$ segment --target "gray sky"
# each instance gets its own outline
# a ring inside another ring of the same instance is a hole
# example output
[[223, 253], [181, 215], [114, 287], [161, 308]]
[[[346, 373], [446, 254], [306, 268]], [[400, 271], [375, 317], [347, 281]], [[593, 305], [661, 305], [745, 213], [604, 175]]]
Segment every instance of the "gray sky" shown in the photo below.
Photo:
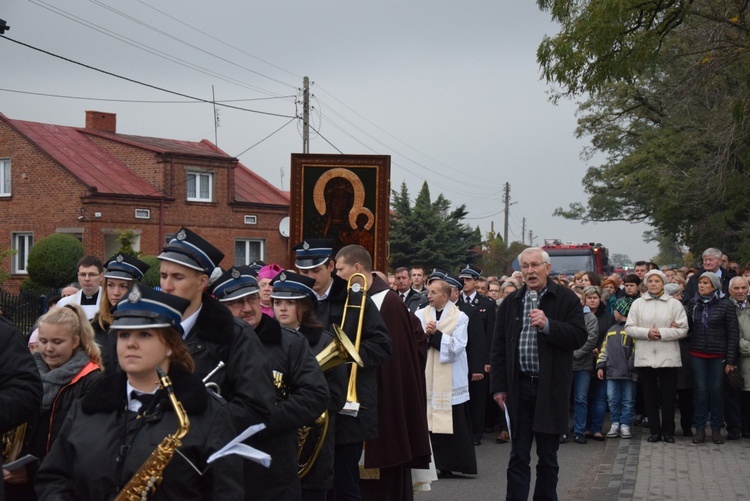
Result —
[[[634, 260], [653, 257], [657, 246], [641, 241], [647, 226], [622, 223], [586, 224], [552, 217], [553, 209], [586, 199], [580, 183], [588, 165], [579, 156], [586, 142], [575, 139], [575, 103], [550, 104], [547, 85], [541, 81], [535, 53], [542, 36], [558, 31], [532, 0], [452, 2], [429, 0], [363, 2], [286, 0], [278, 2], [167, 0], [68, 0], [64, 2], [16, 1], [4, 3], [0, 15], [11, 27], [6, 36], [86, 64], [162, 88], [210, 100], [213, 84], [217, 101], [240, 100], [231, 105], [293, 117], [302, 108], [294, 104], [306, 74], [312, 82], [313, 125], [322, 135], [311, 133], [310, 153], [336, 153], [330, 143], [347, 154], [391, 154], [391, 184], [395, 190], [405, 181], [413, 198], [427, 179], [433, 199], [441, 192], [456, 206], [465, 203], [469, 212], [467, 222], [487, 233], [494, 221], [495, 232], [503, 233], [502, 189], [506, 181], [511, 184], [510, 240], [521, 240], [522, 218], [540, 245], [544, 238], [603, 243], [613, 253], [626, 253]], [[86, 101], [0, 91], [0, 112], [11, 118], [83, 127], [85, 110], [117, 112], [118, 132], [188, 140], [215, 139], [211, 104], [185, 103], [186, 99], [98, 73], [0, 39], [1, 89], [98, 99]], [[224, 108], [219, 111], [218, 145], [277, 186], [289, 190], [290, 154], [302, 151], [299, 123], [290, 119]], [[114, 99], [152, 102], [118, 102]]]

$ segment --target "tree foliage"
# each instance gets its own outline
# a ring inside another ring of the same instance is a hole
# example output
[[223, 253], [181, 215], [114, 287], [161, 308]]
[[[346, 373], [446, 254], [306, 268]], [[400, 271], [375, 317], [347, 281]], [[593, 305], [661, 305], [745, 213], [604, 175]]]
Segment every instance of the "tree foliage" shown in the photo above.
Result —
[[426, 180], [412, 206], [406, 184], [402, 183], [400, 191], [392, 191], [390, 227], [390, 252], [392, 269], [402, 266], [421, 264], [429, 270], [434, 267], [452, 271], [462, 265], [475, 262], [479, 256], [477, 249], [481, 242], [481, 233], [462, 222], [468, 213], [463, 205], [451, 210], [451, 203], [441, 194], [432, 202], [428, 185]]
[[120, 247], [116, 254], [120, 253], [128, 255], [135, 257], [139, 257], [142, 253], [141, 251], [137, 251], [133, 248], [133, 244], [135, 240], [136, 235], [134, 230], [130, 229], [125, 229], [120, 232], [116, 240]]
[[502, 237], [499, 233], [489, 232], [483, 246], [485, 250], [478, 263], [479, 268], [482, 269], [483, 277], [494, 276], [510, 275], [513, 271], [511, 267], [513, 260], [515, 260], [522, 250], [529, 246], [516, 241], [512, 242], [506, 247]]
[[27, 266], [30, 279], [35, 283], [49, 288], [58, 289], [76, 280], [77, 272], [77, 263], [84, 255], [84, 248], [79, 240], [69, 234], [51, 234], [37, 241], [29, 253]]
[[750, 5], [732, 0], [659, 1], [609, 0], [539, 0], [539, 5], [563, 25], [560, 34], [545, 39], [537, 52], [546, 79], [558, 87], [556, 97], [588, 94], [579, 107], [577, 136], [591, 138], [592, 147], [586, 152], [588, 159], [601, 152], [607, 159], [600, 165], [590, 167], [582, 183], [589, 197], [586, 204], [578, 202], [556, 210], [555, 215], [587, 221], [642, 221], [651, 224], [660, 238], [671, 240], [674, 245], [685, 245], [696, 254], [708, 247], [718, 247], [745, 260], [750, 259], [750, 199], [746, 195], [750, 182], [747, 163], [750, 158]]
[[160, 260], [156, 256], [148, 255], [140, 255], [139, 259], [151, 267], [146, 272], [141, 282], [142, 284], [153, 288], [156, 287], [160, 287]]

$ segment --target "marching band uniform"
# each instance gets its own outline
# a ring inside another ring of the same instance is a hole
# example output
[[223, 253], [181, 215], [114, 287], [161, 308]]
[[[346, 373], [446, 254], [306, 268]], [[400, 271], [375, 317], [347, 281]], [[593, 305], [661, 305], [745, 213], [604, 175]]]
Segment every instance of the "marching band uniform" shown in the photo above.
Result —
[[[178, 428], [178, 416], [164, 391], [158, 389], [155, 394], [144, 394], [133, 389], [124, 370], [105, 375], [86, 396], [76, 402], [66, 418], [57, 440], [38, 472], [36, 490], [39, 497], [46, 500], [111, 499], [122, 490], [168, 434], [174, 434]], [[243, 491], [241, 462], [236, 456], [227, 456], [206, 467], [207, 458], [236, 435], [228, 407], [208, 393], [200, 378], [176, 363], [170, 363], [168, 374], [176, 397], [188, 415], [189, 430], [162, 473], [163, 480], [149, 500], [172, 500], [241, 499]], [[135, 285], [128, 298], [118, 303], [112, 328], [116, 332], [139, 332], [170, 327], [176, 331], [165, 335], [179, 335], [181, 315], [189, 301]], [[143, 401], [152, 396], [150, 403]]]

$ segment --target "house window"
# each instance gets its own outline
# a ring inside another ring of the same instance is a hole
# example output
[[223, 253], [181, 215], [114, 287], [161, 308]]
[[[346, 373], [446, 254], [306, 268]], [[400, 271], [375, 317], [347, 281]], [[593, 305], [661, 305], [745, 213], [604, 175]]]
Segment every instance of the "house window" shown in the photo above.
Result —
[[150, 219], [151, 216], [150, 209], [135, 209], [135, 218], [142, 219]]
[[245, 215], [244, 218], [244, 223], [247, 224], [253, 224], [251, 225], [257, 224], [257, 216], [253, 215]]
[[27, 274], [28, 255], [33, 245], [33, 233], [13, 233], [12, 249], [16, 252], [12, 257], [12, 272], [18, 274]]
[[243, 266], [248, 265], [254, 261], [262, 260], [264, 259], [265, 241], [261, 239], [237, 239], [235, 243], [235, 266]]
[[188, 172], [187, 173], [187, 201], [209, 202], [213, 201], [213, 191], [214, 177], [213, 173], [197, 172]]
[[9, 158], [0, 159], [0, 197], [7, 197], [11, 196], [11, 162]]

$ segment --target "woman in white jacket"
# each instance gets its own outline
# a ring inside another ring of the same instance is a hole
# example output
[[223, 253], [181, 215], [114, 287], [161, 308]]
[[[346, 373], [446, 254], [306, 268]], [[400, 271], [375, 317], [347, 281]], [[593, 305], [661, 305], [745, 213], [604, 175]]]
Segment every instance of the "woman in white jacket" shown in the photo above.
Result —
[[[633, 303], [625, 327], [627, 334], [637, 340], [635, 351], [635, 365], [643, 390], [644, 400], [650, 428], [649, 442], [657, 442], [663, 439], [666, 443], [674, 443], [676, 392], [678, 369], [682, 366], [679, 343], [679, 339], [685, 337], [688, 331], [688, 321], [684, 308], [680, 302], [664, 292], [664, 286], [667, 281], [666, 277], [660, 270], [650, 270], [644, 278], [649, 291]], [[659, 414], [659, 402], [662, 410], [661, 420]]]

